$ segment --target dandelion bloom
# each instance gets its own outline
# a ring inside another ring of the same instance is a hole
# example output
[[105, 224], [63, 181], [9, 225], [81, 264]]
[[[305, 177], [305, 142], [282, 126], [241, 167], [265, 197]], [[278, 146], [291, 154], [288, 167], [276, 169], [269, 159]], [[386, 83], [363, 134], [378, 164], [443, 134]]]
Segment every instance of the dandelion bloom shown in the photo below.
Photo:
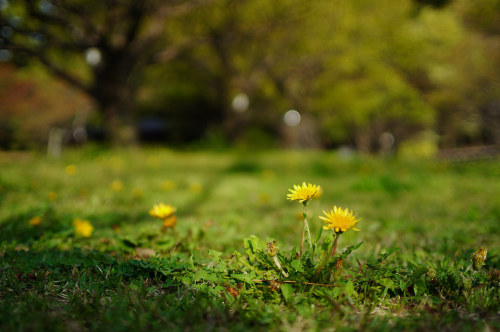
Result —
[[166, 180], [162, 182], [161, 186], [163, 190], [168, 191], [169, 191], [175, 188], [176, 187], [176, 183], [170, 180]]
[[170, 228], [174, 228], [177, 223], [177, 217], [173, 214], [163, 220], [163, 229]]
[[36, 216], [34, 217], [29, 220], [29, 224], [33, 226], [38, 226], [41, 224], [42, 218], [40, 216]]
[[122, 181], [118, 179], [116, 180], [114, 180], [110, 185], [111, 190], [115, 192], [118, 192], [122, 190], [124, 186]]
[[52, 192], [47, 193], [49, 194], [47, 195], [49, 200], [51, 201], [55, 201], [57, 199], [57, 195], [56, 193], [51, 191]]
[[76, 174], [76, 170], [77, 170], [75, 165], [71, 164], [65, 167], [65, 170], [66, 174], [71, 176]]
[[321, 193], [321, 187], [318, 185], [307, 184], [303, 182], [302, 186], [296, 185], [294, 185], [293, 189], [288, 189], [291, 193], [287, 195], [287, 199], [291, 201], [298, 200], [302, 203], [306, 202], [310, 199], [319, 197]]
[[162, 203], [158, 204], [155, 204], [151, 210], [149, 212], [150, 215], [157, 218], [161, 219], [165, 219], [172, 215], [176, 212], [176, 208], [170, 205], [166, 205]]
[[198, 194], [202, 192], [203, 188], [202, 184], [201, 184], [197, 182], [192, 182], [189, 188], [192, 193]]
[[142, 198], [144, 193], [142, 189], [140, 188], [134, 188], [132, 193], [134, 197], [134, 198], [138, 199]]
[[324, 226], [323, 229], [333, 229], [336, 233], [340, 234], [348, 230], [352, 229], [359, 232], [359, 229], [354, 228], [359, 221], [353, 213], [353, 212], [348, 209], [343, 209], [340, 207], [334, 206], [330, 212], [324, 211], [325, 216], [318, 217], [328, 224]]
[[90, 237], [94, 229], [94, 228], [89, 221], [77, 218], [73, 220], [73, 225], [75, 229], [75, 233], [84, 237]]

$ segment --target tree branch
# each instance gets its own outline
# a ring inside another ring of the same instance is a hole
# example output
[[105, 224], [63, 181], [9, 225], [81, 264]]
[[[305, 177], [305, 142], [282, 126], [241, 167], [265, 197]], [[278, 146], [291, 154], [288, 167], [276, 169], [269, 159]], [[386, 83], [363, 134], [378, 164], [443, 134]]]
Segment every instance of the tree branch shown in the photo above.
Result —
[[21, 52], [26, 54], [37, 59], [47, 67], [51, 73], [63, 80], [74, 87], [88, 94], [90, 93], [89, 87], [80, 80], [56, 65], [50, 60], [41, 52], [36, 51], [24, 46], [10, 44], [9, 49], [17, 52]]

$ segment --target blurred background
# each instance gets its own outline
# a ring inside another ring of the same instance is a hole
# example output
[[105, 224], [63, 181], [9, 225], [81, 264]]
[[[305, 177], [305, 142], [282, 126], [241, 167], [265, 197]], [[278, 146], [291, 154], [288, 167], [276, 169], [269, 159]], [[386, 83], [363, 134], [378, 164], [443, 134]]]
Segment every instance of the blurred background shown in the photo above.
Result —
[[78, 145], [95, 142], [121, 146], [157, 144], [214, 148], [237, 147], [271, 147], [343, 149], [346, 153], [403, 154], [432, 155], [443, 149], [474, 146], [497, 147], [500, 143], [500, 0], [379, 0], [321, 0], [311, 1], [289, 0], [157, 0], [139, 1], [117, 0], [0, 0], [0, 149], [47, 149], [57, 155], [63, 145]]

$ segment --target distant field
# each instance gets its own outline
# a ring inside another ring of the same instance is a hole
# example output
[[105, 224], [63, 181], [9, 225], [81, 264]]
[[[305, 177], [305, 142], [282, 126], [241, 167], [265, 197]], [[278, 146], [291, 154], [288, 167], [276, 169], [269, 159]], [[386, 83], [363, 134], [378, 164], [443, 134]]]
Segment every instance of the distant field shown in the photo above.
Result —
[[[500, 160], [455, 163], [442, 161], [403, 161], [362, 157], [343, 157], [333, 152], [181, 152], [162, 149], [147, 149], [131, 151], [107, 151], [95, 147], [67, 152], [60, 160], [31, 153], [0, 153], [0, 330], [44, 329], [49, 330], [213, 330], [422, 329], [475, 330], [500, 328], [500, 258]], [[348, 231], [339, 240], [339, 252], [362, 241], [362, 245], [345, 259], [345, 269], [336, 275], [325, 272], [315, 278], [304, 259], [298, 266], [291, 250], [299, 246], [302, 227], [302, 205], [285, 199], [289, 188], [304, 181], [322, 186], [322, 196], [310, 202], [307, 209], [312, 238], [316, 239], [324, 222], [317, 217], [334, 205], [352, 209], [361, 220], [358, 225], [360, 232]], [[282, 263], [291, 274], [288, 279], [272, 269], [272, 261], [243, 243], [251, 234], [260, 238], [264, 249], [267, 240], [278, 240]], [[162, 230], [162, 221], [150, 216], [148, 212], [158, 202], [177, 207], [177, 227]], [[471, 255], [482, 246], [488, 249], [486, 265], [473, 272]], [[88, 221], [94, 229], [89, 238], [75, 233], [74, 222], [76, 218]], [[262, 277], [277, 279], [282, 286], [274, 289]], [[235, 251], [248, 256], [248, 260], [235, 262]], [[377, 264], [377, 260], [392, 248], [398, 249]], [[305, 284], [313, 280], [325, 286]]]

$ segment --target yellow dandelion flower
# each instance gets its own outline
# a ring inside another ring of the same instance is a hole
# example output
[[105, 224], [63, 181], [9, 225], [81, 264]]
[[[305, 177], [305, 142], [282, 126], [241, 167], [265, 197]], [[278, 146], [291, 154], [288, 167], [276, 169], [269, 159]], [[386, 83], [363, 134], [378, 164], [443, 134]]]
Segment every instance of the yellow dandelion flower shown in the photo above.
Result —
[[261, 172], [261, 176], [266, 179], [273, 179], [275, 176], [275, 172], [273, 170], [269, 169], [265, 169]]
[[198, 183], [199, 182], [195, 182], [191, 184], [189, 188], [191, 192], [197, 194], [202, 192], [203, 188], [202, 184]]
[[170, 228], [174, 228], [177, 223], [177, 217], [173, 214], [163, 220], [163, 229]]
[[174, 182], [170, 180], [166, 180], [162, 182], [161, 186], [163, 190], [168, 191], [173, 190], [176, 186], [175, 182]]
[[40, 216], [36, 216], [34, 217], [29, 220], [29, 224], [33, 226], [38, 226], [41, 224], [42, 218]]
[[111, 190], [115, 192], [118, 192], [122, 190], [124, 186], [122, 181], [118, 179], [116, 180], [114, 180], [110, 185]]
[[160, 166], [160, 161], [158, 157], [154, 156], [149, 156], [146, 161], [148, 165], [149, 166], [154, 167], [156, 168]]
[[124, 164], [123, 160], [118, 157], [110, 157], [108, 161], [109, 167], [115, 170], [119, 170], [123, 168], [123, 164]]
[[85, 237], [90, 237], [94, 229], [92, 225], [89, 221], [77, 218], [73, 220], [73, 224], [75, 231], [76, 234]]
[[49, 200], [51, 201], [55, 201], [57, 199], [57, 195], [56, 193], [51, 191], [52, 192], [47, 193], [49, 194], [47, 195]]
[[75, 165], [71, 164], [65, 167], [65, 171], [67, 175], [71, 175], [69, 176], [75, 175], [77, 170]]
[[313, 198], [318, 198], [321, 193], [321, 187], [318, 185], [307, 184], [303, 182], [302, 186], [294, 185], [293, 189], [288, 189], [291, 193], [287, 195], [287, 199], [291, 201], [298, 200], [302, 203], [304, 203]]
[[169, 217], [175, 213], [176, 212], [176, 208], [170, 205], [166, 205], [162, 203], [158, 204], [155, 204], [151, 210], [149, 212], [150, 215], [157, 218], [161, 219], [165, 219]]
[[330, 229], [334, 230], [338, 234], [340, 234], [347, 231], [351, 229], [359, 232], [359, 229], [354, 228], [359, 221], [353, 213], [353, 212], [348, 209], [343, 209], [340, 207], [334, 206], [330, 212], [324, 211], [325, 216], [320, 216], [319, 218], [328, 224], [322, 228], [326, 230]]
[[139, 199], [143, 197], [144, 193], [143, 189], [141, 188], [134, 188], [132, 193], [134, 198]]
[[475, 270], [479, 270], [485, 263], [487, 255], [487, 249], [481, 246], [473, 255], [473, 267]]
[[259, 199], [260, 203], [265, 204], [269, 203], [270, 199], [269, 195], [264, 193], [259, 195]]

